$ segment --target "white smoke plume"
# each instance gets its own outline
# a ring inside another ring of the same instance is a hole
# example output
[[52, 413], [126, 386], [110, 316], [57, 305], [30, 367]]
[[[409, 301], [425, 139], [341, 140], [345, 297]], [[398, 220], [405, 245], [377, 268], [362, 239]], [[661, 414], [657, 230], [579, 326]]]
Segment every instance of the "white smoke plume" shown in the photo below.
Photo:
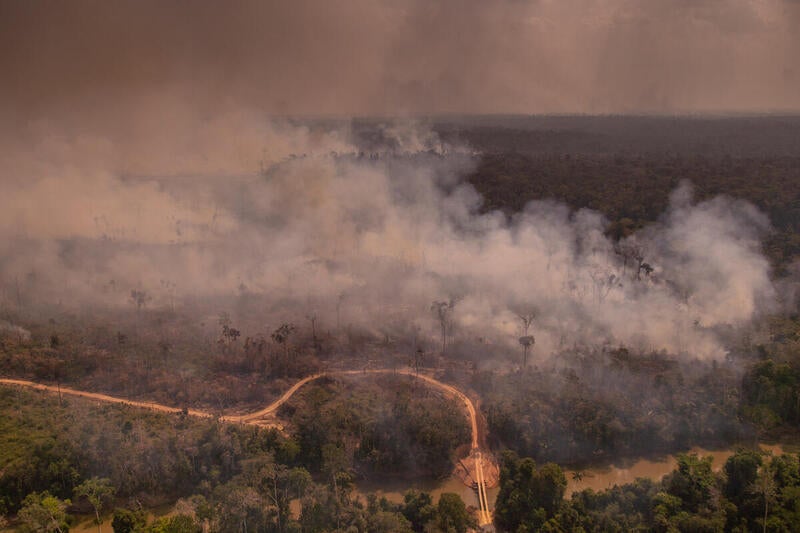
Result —
[[694, 203], [689, 184], [678, 188], [660, 222], [617, 244], [603, 235], [606, 222], [598, 212], [572, 210], [552, 201], [535, 201], [513, 217], [481, 210], [481, 197], [463, 180], [476, 160], [468, 147], [449, 146], [423, 125], [387, 124], [380, 130], [381, 142], [367, 148], [354, 140], [346, 124], [309, 126], [266, 120], [256, 114], [240, 113], [201, 119], [171, 106], [168, 117], [116, 135], [67, 132], [47, 124], [35, 124], [16, 141], [3, 143], [0, 207], [0, 306], [11, 309], [83, 306], [130, 306], [130, 289], [146, 290], [156, 307], [236, 296], [259, 297], [261, 315], [240, 318], [253, 326], [297, 319], [312, 311], [329, 330], [337, 322], [382, 335], [421, 335], [435, 344], [440, 326], [430, 308], [434, 301], [451, 301], [449, 335], [463, 347], [479, 343], [510, 352], [519, 350], [520, 314], [536, 313], [530, 332], [536, 337], [535, 357], [547, 357], [568, 346], [606, 344], [717, 359], [726, 354], [722, 336], [774, 308], [776, 297], [767, 261], [760, 252], [760, 238], [770, 228], [766, 217], [749, 204], [724, 198]]

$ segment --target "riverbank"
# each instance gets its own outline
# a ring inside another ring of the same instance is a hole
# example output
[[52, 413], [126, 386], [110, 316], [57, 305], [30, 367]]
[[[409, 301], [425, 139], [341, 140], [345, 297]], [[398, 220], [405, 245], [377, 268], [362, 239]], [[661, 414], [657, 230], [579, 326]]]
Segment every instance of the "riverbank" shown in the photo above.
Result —
[[[564, 469], [567, 480], [567, 497], [573, 493], [586, 489], [591, 489], [597, 491], [608, 489], [614, 486], [633, 482], [637, 478], [647, 478], [657, 481], [667, 474], [674, 470], [677, 465], [677, 453], [660, 458], [652, 459], [643, 458], [632, 460], [625, 460], [606, 465], [602, 465], [584, 469]], [[699, 447], [693, 447], [685, 453], [696, 454], [701, 457], [712, 456], [713, 460], [712, 466], [715, 472], [721, 470], [725, 462], [735, 451], [736, 447], [719, 450], [710, 450]], [[759, 447], [764, 451], [777, 455], [788, 452], [787, 448], [796, 448], [798, 445], [760, 443]]]

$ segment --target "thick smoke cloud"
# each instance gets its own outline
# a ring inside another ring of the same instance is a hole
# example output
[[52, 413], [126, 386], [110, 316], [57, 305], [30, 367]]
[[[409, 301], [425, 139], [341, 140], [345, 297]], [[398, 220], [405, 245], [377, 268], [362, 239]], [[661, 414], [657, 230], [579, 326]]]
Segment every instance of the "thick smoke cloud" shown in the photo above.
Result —
[[617, 244], [604, 237], [604, 217], [592, 211], [571, 212], [566, 206], [546, 201], [533, 202], [511, 219], [497, 212], [482, 213], [480, 196], [462, 180], [476, 160], [468, 147], [449, 146], [421, 124], [387, 123], [380, 131], [381, 141], [368, 147], [354, 140], [346, 124], [322, 127], [269, 121], [255, 113], [233, 113], [201, 119], [175, 105], [166, 126], [103, 136], [38, 125], [3, 146], [3, 193], [0, 202], [0, 305], [6, 308], [108, 306], [131, 307], [130, 289], [147, 290], [153, 307], [204, 301], [219, 313], [231, 296], [260, 298], [264, 305], [238, 318], [266, 327], [314, 313], [329, 330], [336, 322], [377, 335], [420, 336], [435, 344], [439, 325], [430, 307], [434, 300], [452, 302], [450, 335], [464, 346], [483, 345], [510, 352], [518, 349], [519, 315], [535, 312], [536, 355], [543, 358], [574, 345], [618, 345], [709, 358], [724, 357], [723, 336], [773, 308], [776, 297], [758, 239], [769, 229], [767, 219], [749, 204], [722, 198], [695, 204], [688, 184], [677, 190], [660, 222]]
[[679, 189], [660, 223], [619, 244], [606, 239], [601, 215], [536, 201], [515, 217], [481, 212], [481, 198], [462, 180], [475, 161], [469, 147], [446, 145], [422, 125], [387, 122], [377, 143], [358, 141], [345, 124], [307, 127], [275, 116], [379, 114], [402, 117], [427, 113], [756, 111], [800, 109], [799, 41], [800, 3], [787, 0], [472, 1], [188, 2], [134, 1], [0, 2], [0, 304], [5, 309], [130, 305], [130, 289], [147, 290], [153, 306], [222, 307], [224, 298], [261, 298], [258, 311], [248, 308], [253, 327], [317, 313], [329, 324], [341, 322], [376, 334], [437, 337], [431, 302], [454, 300], [452, 334], [458, 341], [518, 350], [519, 314], [535, 311], [536, 354], [547, 355], [574, 344], [615, 344], [709, 357], [721, 357], [726, 334], [774, 306], [775, 292], [758, 245], [768, 221], [748, 205], [724, 199], [694, 203], [688, 186]]
[[800, 109], [800, 76], [796, 59], [800, 54], [800, 4], [794, 0], [569, 0], [502, 0], [490, 3], [478, 0], [280, 1], [81, 1], [0, 2], [0, 99], [10, 117], [68, 115], [86, 125], [93, 115], [104, 121], [150, 105], [164, 93], [179, 95], [205, 112], [244, 105], [274, 114], [417, 114], [435, 112], [488, 113], [548, 113], [771, 111]]

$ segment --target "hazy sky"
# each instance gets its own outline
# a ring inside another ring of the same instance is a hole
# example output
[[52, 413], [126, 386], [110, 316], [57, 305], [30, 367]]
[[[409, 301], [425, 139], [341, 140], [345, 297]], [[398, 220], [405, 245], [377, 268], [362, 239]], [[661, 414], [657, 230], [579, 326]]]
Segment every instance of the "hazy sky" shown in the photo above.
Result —
[[276, 114], [414, 114], [432, 112], [515, 112], [528, 113], [687, 112], [800, 110], [800, 1], [794, 0], [418, 0], [182, 1], [0, 1], [0, 95], [6, 114], [43, 117], [78, 115], [88, 121], [90, 109], [103, 119], [155, 107], [154, 103], [176, 98], [210, 114], [225, 108], [249, 108]]
[[799, 31], [800, 0], [709, 0], [511, 1], [295, 0], [288, 2], [131, 1], [0, 1], [0, 305], [22, 307], [20, 294], [46, 309], [55, 301], [129, 306], [133, 287], [151, 292], [159, 306], [165, 298], [230, 295], [247, 290], [276, 302], [275, 321], [317, 309], [329, 324], [345, 295], [347, 319], [365, 328], [418, 326], [435, 338], [439, 326], [429, 313], [432, 299], [460, 299], [454, 317], [463, 338], [495, 338], [517, 351], [517, 307], [543, 311], [536, 332], [538, 353], [556, 352], [566, 341], [619, 342], [645, 350], [662, 349], [708, 357], [724, 355], [722, 337], [775, 308], [777, 295], [758, 241], [769, 223], [751, 206], [723, 199], [694, 203], [683, 186], [659, 223], [631, 237], [635, 249], [645, 249], [655, 272], [645, 283], [632, 274], [603, 233], [606, 222], [600, 214], [546, 202], [533, 202], [511, 220], [499, 213], [480, 213], [480, 196], [461, 180], [474, 163], [470, 147], [444, 146], [423, 121], [386, 121], [386, 157], [364, 160], [346, 155], [361, 152], [345, 120], [330, 131], [283, 120], [268, 120], [265, 115], [474, 113], [800, 111]]

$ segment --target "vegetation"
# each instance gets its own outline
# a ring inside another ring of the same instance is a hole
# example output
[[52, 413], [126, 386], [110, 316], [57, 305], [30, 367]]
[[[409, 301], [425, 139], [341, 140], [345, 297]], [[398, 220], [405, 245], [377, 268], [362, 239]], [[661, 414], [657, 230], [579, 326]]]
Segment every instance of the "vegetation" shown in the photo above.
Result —
[[337, 462], [356, 472], [366, 475], [375, 474], [402, 474], [406, 476], [447, 476], [451, 471], [455, 448], [470, 442], [470, 431], [463, 408], [455, 402], [443, 399], [441, 394], [407, 376], [382, 376], [361, 380], [357, 388], [345, 381], [324, 380], [308, 386], [284, 408], [283, 413], [292, 423], [296, 439], [301, 449], [299, 460], [313, 469], [321, 471], [330, 471]]
[[671, 452], [695, 445], [720, 446], [746, 438], [751, 434], [746, 423], [739, 419], [736, 393], [740, 377], [736, 365], [698, 362], [680, 363], [661, 354], [639, 355], [620, 348], [562, 352], [557, 367], [545, 367], [504, 375], [486, 372], [476, 373], [470, 382], [482, 398], [491, 440], [496, 447], [507, 448], [540, 461], [553, 461], [563, 464], [583, 464], [616, 457]]
[[485, 199], [484, 209], [500, 209], [509, 213], [519, 212], [530, 200], [558, 200], [575, 209], [590, 208], [604, 214], [609, 221], [608, 234], [616, 238], [624, 237], [647, 224], [657, 221], [667, 206], [670, 193], [684, 180], [692, 182], [700, 201], [722, 194], [754, 203], [769, 216], [775, 230], [765, 244], [765, 250], [778, 270], [783, 272], [800, 253], [800, 211], [796, 200], [800, 194], [800, 149], [797, 142], [798, 117], [704, 119], [640, 117], [489, 117], [469, 124], [439, 123], [436, 128], [445, 139], [466, 143], [482, 153], [474, 171], [468, 179]]
[[[110, 521], [114, 531], [196, 531], [205, 526], [219, 532], [247, 529], [251, 531], [329, 531], [333, 530], [382, 531], [423, 530], [462, 531], [473, 519], [457, 495], [447, 495], [432, 511], [416, 512], [405, 506], [419, 506], [414, 498], [431, 498], [417, 493], [400, 506], [370, 497], [365, 503], [353, 493], [353, 479], [361, 472], [397, 472], [405, 463], [397, 458], [417, 452], [421, 467], [435, 471], [449, 464], [452, 447], [469, 439], [465, 417], [451, 402], [414, 386], [414, 381], [387, 377], [353, 395], [343, 394], [344, 384], [330, 381], [311, 389], [288, 407], [299, 430], [297, 438], [285, 438], [276, 431], [240, 426], [70, 398], [60, 401], [56, 396], [12, 387], [0, 387], [0, 515], [16, 516], [18, 524], [36, 531], [67, 531], [70, 513], [89, 512], [100, 528], [106, 510], [121, 504]], [[147, 524], [141, 508], [172, 501], [182, 497], [181, 513]], [[311, 415], [317, 407], [325, 416], [315, 418], [331, 426], [312, 426]], [[364, 457], [355, 452], [363, 441], [372, 445]], [[405, 432], [406, 441], [395, 440], [390, 432]], [[291, 501], [299, 502], [300, 514], [292, 513]], [[386, 419], [391, 414], [398, 427], [388, 427]], [[313, 438], [331, 430], [323, 442]], [[362, 434], [350, 433], [361, 427]]]
[[43, 323], [36, 319], [26, 322], [24, 317], [9, 316], [14, 322], [23, 321], [33, 334], [28, 337], [0, 333], [0, 366], [4, 374], [131, 398], [144, 398], [177, 407], [198, 406], [220, 413], [232, 408], [254, 408], [279, 395], [296, 379], [319, 369], [320, 360], [306, 350], [305, 338], [293, 345], [287, 336], [268, 343], [263, 335], [253, 330], [240, 341], [241, 330], [233, 327], [225, 312], [214, 324], [194, 322], [190, 317], [169, 310], [144, 308], [134, 310], [120, 310], [80, 315], [59, 312]]
[[741, 389], [742, 393], [741, 415], [756, 424], [763, 433], [775, 437], [794, 431], [800, 421], [800, 319], [795, 316], [774, 318], [770, 326], [770, 342], [759, 346], [757, 352], [757, 357], [748, 368], [742, 379]]
[[533, 460], [509, 454], [504, 456], [501, 474], [501, 490], [497, 500], [495, 524], [503, 531], [519, 532], [536, 531], [559, 532], [687, 531], [730, 532], [795, 531], [800, 515], [800, 465], [797, 455], [770, 456], [742, 449], [727, 460], [721, 472], [713, 472], [712, 457], [701, 458], [696, 455], [679, 455], [677, 468], [658, 482], [641, 478], [632, 483], [599, 492], [588, 489], [573, 494], [569, 501], [563, 498], [566, 483], [563, 472], [554, 463], [537, 468]]
[[[247, 292], [210, 301], [175, 302], [175, 283], [163, 280], [160, 288], [120, 287], [111, 279], [104, 288], [128, 306], [124, 309], [71, 308], [37, 299], [34, 273], [13, 282], [13, 305], [1, 310], [0, 346], [0, 374], [222, 414], [262, 407], [300, 378], [333, 364], [356, 368], [379, 356], [381, 367], [410, 362], [417, 371], [426, 364], [446, 367], [446, 379], [478, 394], [491, 448], [514, 452], [504, 455], [496, 524], [505, 530], [582, 531], [784, 531], [799, 523], [797, 457], [765, 457], [753, 452], [738, 452], [718, 473], [707, 459], [682, 455], [677, 470], [662, 481], [644, 480], [598, 493], [586, 490], [565, 501], [563, 475], [553, 463], [585, 465], [618, 457], [681, 451], [693, 445], [724, 446], [765, 438], [797, 438], [800, 425], [800, 318], [795, 314], [772, 315], [748, 331], [727, 331], [729, 357], [716, 363], [658, 352], [635, 352], [624, 346], [565, 346], [547, 364], [529, 357], [537, 332], [532, 310], [517, 313], [523, 327], [519, 352], [504, 355], [481, 340], [477, 348], [453, 333], [453, 315], [459, 308], [458, 298], [438, 299], [419, 313], [437, 326], [437, 338], [425, 345], [413, 328], [393, 336], [383, 331], [355, 331], [339, 324], [339, 307], [333, 334], [312, 309], [286, 317], [278, 302]], [[470, 439], [461, 407], [411, 380], [386, 377], [358, 382], [326, 380], [304, 389], [280, 412], [291, 438], [279, 433], [40, 394], [0, 387], [0, 526], [9, 515], [14, 525], [34, 531], [66, 531], [70, 514], [91, 515], [100, 529], [119, 531], [329, 531], [464, 531], [473, 524], [469, 511], [451, 494], [434, 503], [429, 495], [410, 491], [402, 504], [354, 496], [353, 480], [363, 476], [447, 475], [456, 448]], [[483, 209], [515, 214], [532, 200], [564, 201], [571, 209], [592, 208], [607, 217], [606, 234], [618, 241], [662, 216], [674, 188], [683, 180], [691, 181], [700, 200], [721, 194], [753, 202], [769, 216], [773, 229], [763, 246], [777, 277], [793, 273], [800, 253], [800, 150], [796, 118], [702, 120], [602, 117], [489, 117], [468, 123], [453, 117], [435, 127], [445, 141], [464, 141], [479, 152], [468, 180], [484, 197]], [[181, 498], [178, 514], [149, 523], [143, 508]], [[378, 135], [370, 123], [354, 123], [355, 135]], [[637, 275], [651, 267], [633, 253]], [[507, 372], [509, 360], [521, 371]]]

